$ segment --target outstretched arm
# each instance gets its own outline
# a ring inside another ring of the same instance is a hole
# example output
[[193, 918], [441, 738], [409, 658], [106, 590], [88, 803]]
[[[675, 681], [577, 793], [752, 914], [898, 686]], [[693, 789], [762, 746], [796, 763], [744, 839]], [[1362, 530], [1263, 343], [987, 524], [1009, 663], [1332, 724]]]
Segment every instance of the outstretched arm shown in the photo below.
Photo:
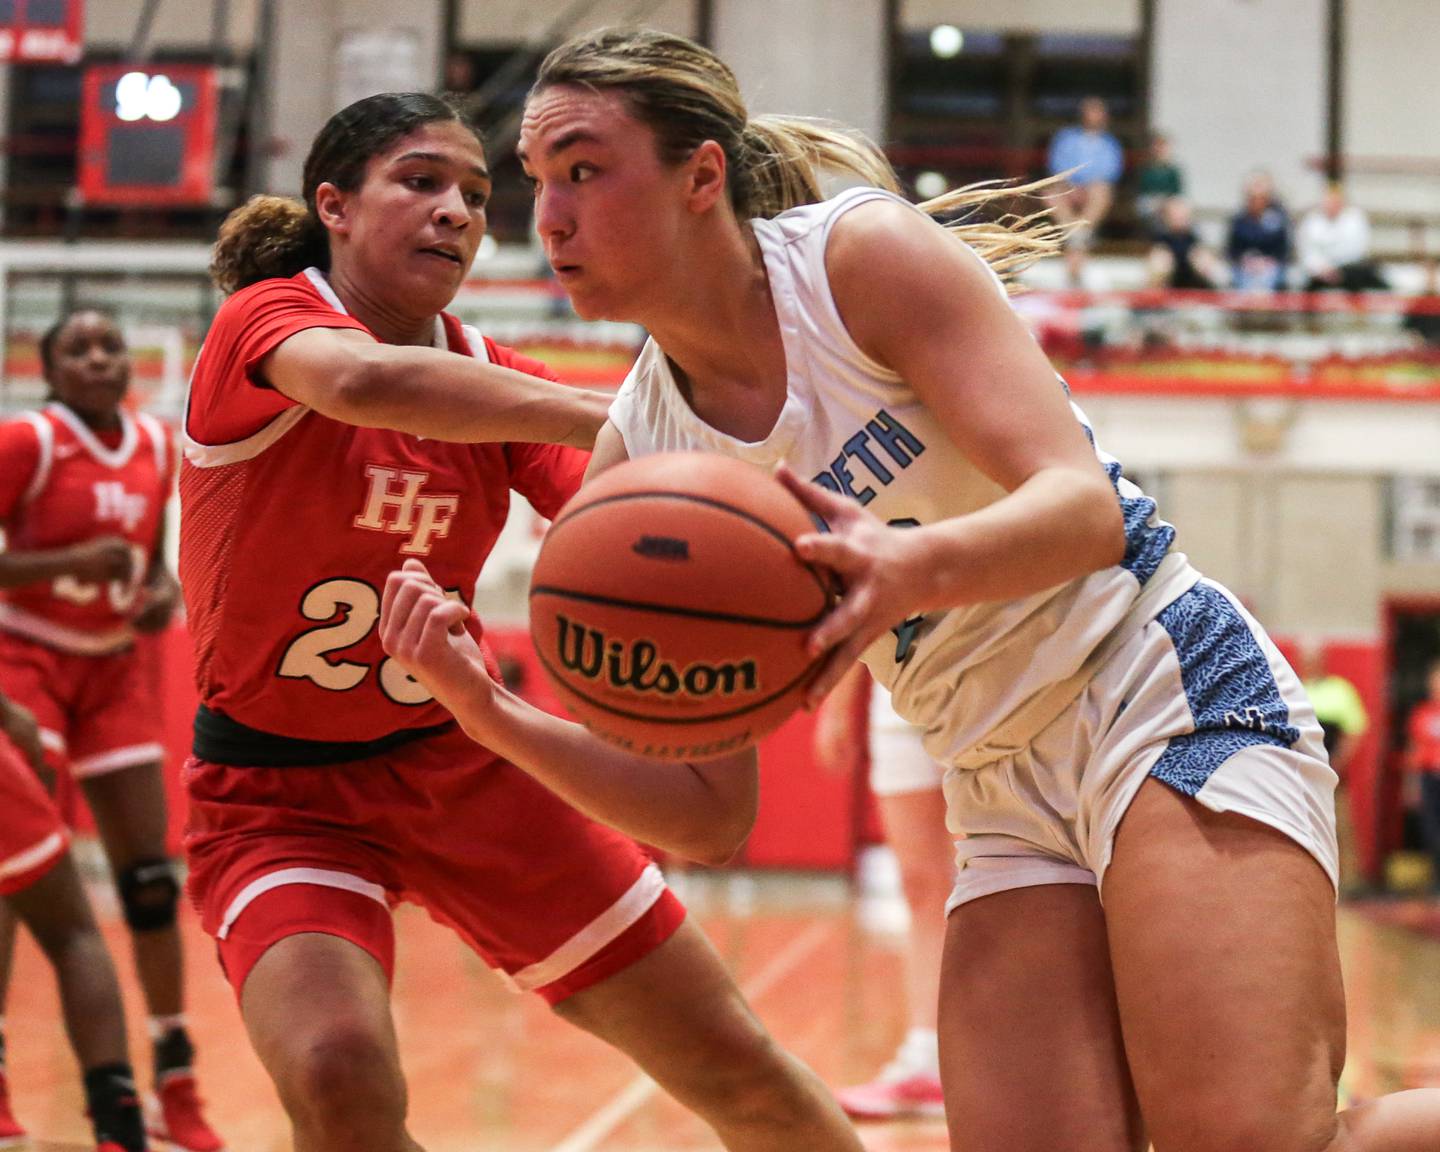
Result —
[[12, 588], [47, 582], [62, 577], [70, 577], [85, 583], [129, 580], [134, 570], [135, 560], [131, 543], [120, 536], [105, 535], [54, 548], [30, 549], [7, 549], [0, 552], [0, 588]]
[[812, 637], [814, 651], [833, 650], [807, 697], [813, 706], [874, 639], [915, 612], [1026, 596], [1121, 561], [1125, 543], [1119, 501], [1053, 370], [977, 255], [925, 216], [904, 205], [889, 202], [861, 205], [837, 221], [825, 257], [834, 298], [851, 337], [863, 352], [902, 377], [973, 465], [1006, 491], [1006, 495], [972, 514], [910, 529], [887, 528], [864, 510], [782, 470], [782, 479], [832, 530], [802, 537], [796, 544], [803, 558], [838, 572], [847, 592]]
[[568, 386], [462, 355], [427, 347], [385, 344], [354, 328], [307, 328], [283, 340], [260, 363], [259, 372], [278, 392], [330, 418], [359, 426], [386, 428], [449, 442], [548, 442], [589, 449], [606, 417], [611, 398], [605, 393]]
[[585, 482], [592, 480], [598, 475], [610, 468], [626, 462], [629, 458], [623, 438], [616, 426], [607, 420], [602, 427], [596, 438], [590, 461], [585, 474]]
[[7, 737], [49, 788], [53, 782], [44, 761], [44, 755], [37, 720], [28, 709], [0, 693], [0, 733]]
[[733, 857], [751, 832], [758, 802], [758, 770], [754, 751], [696, 764], [676, 764], [638, 757], [606, 743], [579, 725], [536, 709], [489, 678], [477, 642], [464, 627], [470, 611], [463, 603], [447, 598], [419, 561], [407, 560], [403, 569], [390, 574], [384, 593], [380, 627], [383, 646], [450, 711], [472, 739], [521, 768], [580, 811], [643, 842], [702, 863], [721, 864]]

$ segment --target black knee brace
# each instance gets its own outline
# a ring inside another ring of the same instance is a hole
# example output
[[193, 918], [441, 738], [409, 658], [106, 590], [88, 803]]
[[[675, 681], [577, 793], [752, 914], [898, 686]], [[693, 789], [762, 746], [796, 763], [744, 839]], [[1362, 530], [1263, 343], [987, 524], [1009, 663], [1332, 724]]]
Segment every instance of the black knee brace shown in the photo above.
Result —
[[169, 859], [149, 858], [136, 861], [118, 875], [117, 884], [126, 922], [133, 931], [153, 931], [169, 927], [175, 923], [179, 893], [179, 888]]

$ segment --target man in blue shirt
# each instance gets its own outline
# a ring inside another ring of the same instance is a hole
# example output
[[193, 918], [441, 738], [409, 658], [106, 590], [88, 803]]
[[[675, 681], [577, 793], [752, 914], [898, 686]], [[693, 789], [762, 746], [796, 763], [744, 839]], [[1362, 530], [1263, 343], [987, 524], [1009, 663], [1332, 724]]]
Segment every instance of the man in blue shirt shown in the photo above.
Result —
[[1226, 252], [1232, 266], [1232, 287], [1244, 290], [1276, 291], [1285, 288], [1290, 249], [1290, 224], [1288, 214], [1278, 198], [1273, 180], [1267, 172], [1255, 171], [1245, 181], [1243, 206], [1231, 219]]
[[1069, 174], [1052, 204], [1052, 213], [1059, 224], [1079, 222], [1066, 245], [1066, 260], [1071, 282], [1079, 285], [1084, 260], [1091, 238], [1112, 205], [1115, 185], [1123, 172], [1124, 154], [1119, 141], [1107, 130], [1108, 110], [1100, 97], [1087, 97], [1080, 105], [1080, 124], [1061, 129], [1052, 139], [1048, 156], [1048, 170], [1051, 175]]

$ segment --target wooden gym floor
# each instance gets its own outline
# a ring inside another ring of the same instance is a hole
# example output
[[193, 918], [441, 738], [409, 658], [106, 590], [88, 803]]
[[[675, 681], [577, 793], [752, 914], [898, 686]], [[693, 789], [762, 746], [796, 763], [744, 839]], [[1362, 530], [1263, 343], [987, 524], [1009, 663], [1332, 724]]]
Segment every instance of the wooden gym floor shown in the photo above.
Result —
[[[686, 1152], [720, 1147], [704, 1128], [602, 1044], [555, 1019], [538, 999], [513, 995], [445, 930], [411, 907], [399, 911], [395, 1010], [411, 1095], [412, 1132], [429, 1152], [591, 1152]], [[859, 900], [837, 879], [767, 874], [686, 874], [676, 884], [734, 971], [751, 1002], [779, 1039], [835, 1087], [866, 1079], [888, 1058], [904, 1026], [897, 989], [902, 987], [894, 905], [884, 898]], [[1344, 1087], [1358, 1097], [1440, 1081], [1440, 913], [1415, 904], [1341, 908], [1341, 937], [1351, 1015], [1350, 1056]], [[270, 1085], [247, 1043], [234, 1002], [193, 915], [184, 918], [193, 1032], [198, 1045], [201, 1085], [213, 1121], [234, 1152], [283, 1152], [290, 1147], [288, 1127]], [[53, 980], [33, 944], [22, 938], [6, 1022], [14, 1105], [38, 1152], [83, 1149], [88, 1134], [75, 1068], [61, 1031]], [[122, 925], [104, 888], [94, 891], [125, 985], [137, 1071], [149, 1082], [142, 1013]], [[942, 1121], [865, 1125], [864, 1142], [874, 1152], [941, 1152], [946, 1146]]]

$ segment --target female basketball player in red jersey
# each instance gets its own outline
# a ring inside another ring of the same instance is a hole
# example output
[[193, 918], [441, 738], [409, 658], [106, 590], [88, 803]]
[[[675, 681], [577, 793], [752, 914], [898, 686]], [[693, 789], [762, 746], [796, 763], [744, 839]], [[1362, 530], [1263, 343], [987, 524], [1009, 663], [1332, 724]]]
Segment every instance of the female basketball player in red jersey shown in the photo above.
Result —
[[[148, 1008], [154, 1045], [155, 1133], [190, 1152], [217, 1152], [222, 1143], [203, 1118], [192, 1069], [194, 1052], [184, 1021], [181, 948], [176, 918], [179, 891], [165, 847], [166, 817], [157, 675], [152, 651], [136, 644], [136, 634], [164, 628], [178, 599], [178, 588], [162, 556], [165, 508], [174, 482], [175, 454], [170, 434], [156, 419], [121, 407], [131, 374], [128, 350], [116, 321], [103, 313], [84, 309], [61, 319], [41, 337], [40, 354], [51, 402], [0, 427], [0, 521], [6, 528], [7, 548], [0, 556], [0, 687], [37, 716], [49, 763], [77, 779], [96, 822], [116, 882]], [[7, 979], [14, 924], [4, 922], [1, 971]]]
[[[801, 538], [801, 555], [836, 570], [847, 592], [810, 640], [827, 659], [813, 691], [821, 695], [861, 656], [945, 767], [949, 827], [961, 840], [941, 979], [941, 1065], [952, 1148], [969, 1152], [1129, 1152], [1152, 1142], [1158, 1152], [1426, 1152], [1440, 1147], [1440, 1091], [1400, 1093], [1336, 1114], [1336, 1080], [1344, 1060], [1345, 1010], [1335, 937], [1334, 775], [1300, 681], [1237, 601], [1172, 550], [1174, 531], [1095, 439], [1006, 299], [994, 270], [1055, 246], [1053, 231], [962, 223], [958, 239], [901, 197], [884, 158], [853, 135], [791, 118], [749, 120], [730, 69], [699, 44], [649, 31], [607, 31], [569, 41], [546, 58], [525, 109], [519, 153], [536, 186], [536, 224], [558, 278], [581, 316], [641, 323], [651, 334], [599, 437], [591, 470], [654, 451], [706, 449], [772, 465], [831, 531]], [[435, 686], [477, 737], [502, 744], [524, 718], [487, 682], [435, 591], [415, 568], [395, 575], [386, 633], [405, 664]], [[971, 188], [926, 206], [948, 214], [991, 195]], [[859, 182], [827, 199], [820, 188], [834, 174]]]
[[[96, 924], [68, 848], [68, 834], [38, 775], [47, 772], [39, 727], [31, 712], [0, 693], [0, 836], [0, 908], [26, 925], [56, 972], [68, 1038], [83, 1071], [86, 1100], [98, 1152], [143, 1152], [146, 1146], [144, 1124], [128, 1054], [123, 1008], [112, 962]], [[9, 1108], [2, 1047], [0, 1043], [0, 1147], [8, 1147], [26, 1139]]]
[[[859, 1149], [854, 1133], [813, 1075], [775, 1047], [654, 866], [629, 839], [585, 817], [504, 759], [511, 750], [477, 748], [424, 688], [383, 652], [376, 627], [386, 573], [417, 557], [462, 604], [505, 521], [512, 488], [552, 516], [580, 482], [590, 441], [602, 422], [608, 398], [559, 385], [543, 367], [495, 344], [443, 312], [466, 277], [485, 227], [490, 180], [478, 135], [450, 106], [428, 95], [385, 93], [344, 108], [318, 134], [304, 168], [304, 202], [261, 197], [230, 216], [216, 245], [214, 271], [227, 298], [196, 362], [185, 424], [181, 568], [202, 701], [188, 767], [190, 890], [237, 995], [254, 1046], [278, 1087], [300, 1149], [393, 1152], [413, 1148], [387, 990], [394, 960], [390, 904], [415, 901], [454, 929], [518, 989], [538, 992], [563, 1016], [629, 1054], [659, 1083], [705, 1118], [732, 1150]], [[709, 803], [681, 829], [661, 817], [632, 831], [674, 851], [712, 860], [732, 855], [750, 826], [757, 786], [751, 771], [695, 770], [692, 788]], [[562, 725], [579, 737], [542, 749], [560, 779], [657, 767], [608, 755], [577, 725]]]

